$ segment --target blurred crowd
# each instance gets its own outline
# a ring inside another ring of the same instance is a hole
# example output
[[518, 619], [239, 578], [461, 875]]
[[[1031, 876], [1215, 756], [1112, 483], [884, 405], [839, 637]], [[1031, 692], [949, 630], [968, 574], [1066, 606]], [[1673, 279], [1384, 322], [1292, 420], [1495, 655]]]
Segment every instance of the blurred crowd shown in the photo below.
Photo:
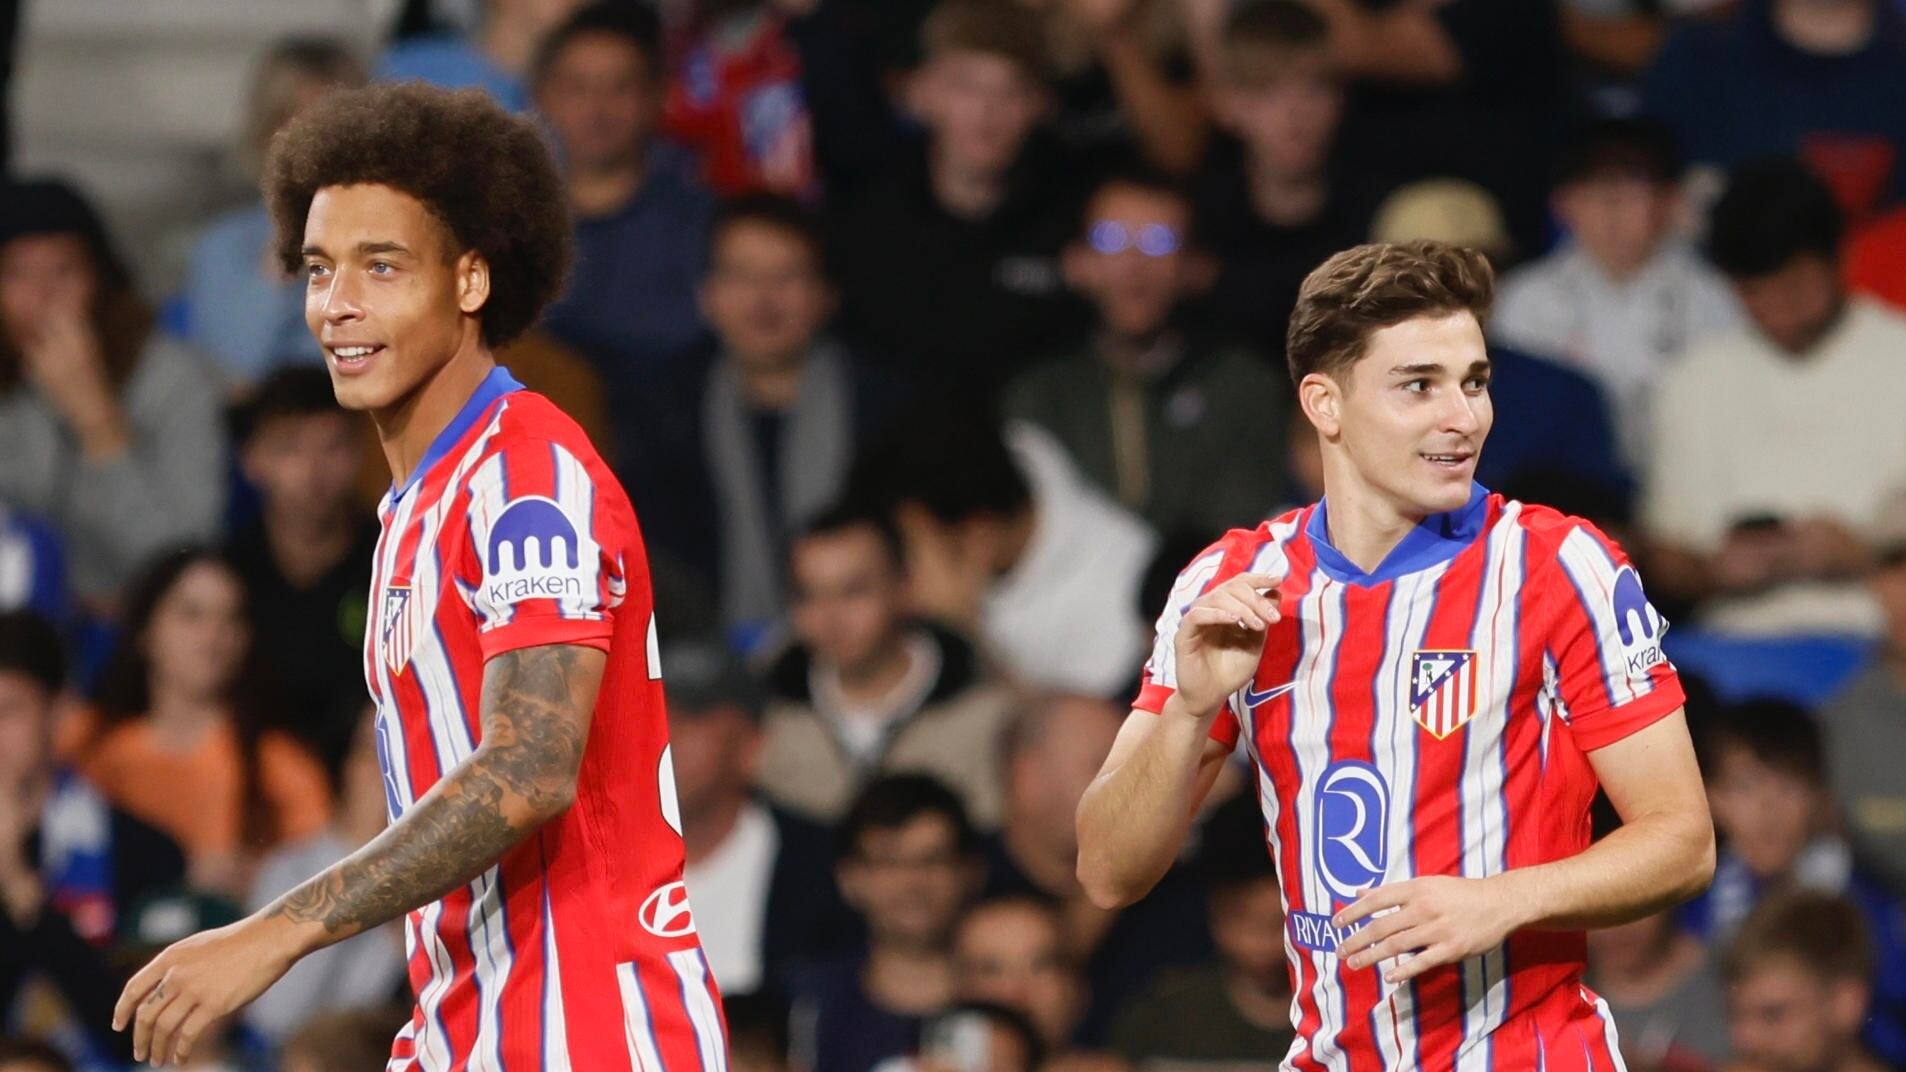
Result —
[[[318, 37], [282, 41], [259, 59], [239, 150], [256, 168], [276, 130], [327, 92], [381, 78], [478, 88], [539, 122], [565, 172], [578, 259], [558, 306], [499, 359], [581, 422], [634, 499], [651, 559], [693, 917], [724, 995], [737, 1072], [1101, 1072], [1272, 1067], [1291, 1042], [1283, 912], [1248, 768], [1227, 773], [1179, 866], [1132, 908], [1100, 911], [1078, 889], [1073, 811], [1117, 733], [1174, 572], [1228, 527], [1248, 527], [1321, 493], [1318, 449], [1283, 368], [1284, 327], [1302, 277], [1329, 253], [1366, 240], [1442, 239], [1486, 250], [1500, 273], [1490, 334], [1496, 423], [1478, 477], [1492, 489], [1590, 518], [1628, 547], [1669, 619], [1723, 850], [1713, 889], [1691, 905], [1589, 937], [1589, 984], [1614, 1007], [1630, 1068], [1652, 1072], [1856, 1072], [1906, 1066], [1906, 48], [1906, 5], [1892, 0], [972, 0], [412, 0], [375, 56]], [[119, 248], [86, 192], [55, 176], [19, 176], [0, 191], [0, 1037], [0, 1072], [120, 1069], [130, 1043], [106, 1028], [121, 979], [160, 946], [264, 903], [373, 837], [387, 813], [362, 680], [367, 588], [386, 471], [365, 418], [336, 408], [295, 281], [271, 264], [267, 212], [255, 200], [205, 223], [176, 294], [139, 293], [140, 250]], [[349, 1072], [377, 1067], [408, 1007], [401, 935], [386, 927], [309, 958], [194, 1057], [195, 1069]]]

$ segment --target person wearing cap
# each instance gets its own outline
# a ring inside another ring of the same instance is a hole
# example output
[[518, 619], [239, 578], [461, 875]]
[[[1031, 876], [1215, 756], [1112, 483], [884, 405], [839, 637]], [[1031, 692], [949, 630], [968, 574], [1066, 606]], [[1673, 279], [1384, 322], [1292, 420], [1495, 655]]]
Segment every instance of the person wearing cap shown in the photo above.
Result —
[[1556, 250], [1505, 275], [1490, 327], [1497, 341], [1568, 364], [1598, 382], [1611, 408], [1627, 462], [1636, 466], [1646, 457], [1651, 391], [1664, 367], [1688, 344], [1701, 337], [1738, 328], [1742, 313], [1724, 278], [1673, 233], [1681, 206], [1681, 158], [1672, 136], [1657, 121], [1638, 119], [1601, 119], [1585, 125], [1562, 155], [1551, 205], [1569, 235]]
[[674, 787], [686, 853], [685, 881], [693, 896], [695, 925], [711, 969], [727, 997], [775, 989], [790, 965], [837, 951], [849, 939], [852, 925], [833, 885], [830, 832], [755, 795], [753, 784], [760, 757], [763, 690], [727, 647], [714, 640], [683, 638], [661, 643]]
[[1866, 581], [1879, 606], [1885, 623], [1880, 643], [1866, 669], [1818, 714], [1827, 739], [1831, 786], [1852, 840], [1867, 861], [1897, 889], [1906, 889], [1906, 781], [1899, 773], [1900, 757], [1906, 756], [1906, 487], [1901, 488], [1886, 510], [1875, 542], [1875, 564]]
[[0, 503], [47, 518], [66, 538], [73, 589], [90, 610], [109, 609], [114, 595], [143, 561], [159, 548], [215, 534], [223, 505], [227, 457], [219, 382], [194, 350], [157, 332], [93, 207], [72, 187], [55, 179], [8, 183], [0, 192], [0, 459]]

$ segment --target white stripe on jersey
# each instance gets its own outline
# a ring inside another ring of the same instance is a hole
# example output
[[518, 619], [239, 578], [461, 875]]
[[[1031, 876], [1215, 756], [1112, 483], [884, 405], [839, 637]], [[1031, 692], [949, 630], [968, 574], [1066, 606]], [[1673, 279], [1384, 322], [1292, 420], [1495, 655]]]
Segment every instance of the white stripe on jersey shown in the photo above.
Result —
[[443, 998], [453, 979], [454, 966], [439, 934], [443, 904], [439, 900], [424, 906], [418, 926], [418, 940], [431, 966], [431, 978], [419, 995], [419, 1006], [422, 1012], [422, 1024], [417, 1034], [419, 1061], [425, 1072], [448, 1072], [451, 1058], [447, 1048], [447, 1032], [441, 1023], [441, 1006]]
[[1577, 527], [1561, 543], [1558, 555], [1559, 561], [1579, 597], [1593, 627], [1596, 651], [1613, 706], [1619, 706], [1652, 692], [1655, 684], [1649, 676], [1633, 676], [1628, 673], [1615, 616], [1613, 598], [1617, 569], [1603, 546], [1587, 530]]
[[583, 463], [560, 445], [552, 442], [548, 445], [552, 455], [555, 493], [552, 497], [568, 517], [583, 521], [579, 539], [579, 566], [583, 583], [576, 595], [563, 597], [559, 602], [559, 612], [564, 618], [600, 620], [605, 616], [595, 608], [604, 597], [601, 581], [601, 557], [594, 539], [596, 500], [593, 484]]
[[1196, 560], [1181, 573], [1156, 624], [1156, 638], [1152, 655], [1147, 667], [1152, 683], [1172, 689], [1176, 689], [1175, 637], [1185, 614], [1215, 576], [1225, 556], [1224, 549], [1215, 550]]
[[[1373, 751], [1376, 767], [1391, 773], [1390, 786], [1391, 801], [1385, 838], [1388, 855], [1384, 884], [1412, 879], [1413, 822], [1418, 743], [1422, 732], [1411, 715], [1409, 660], [1422, 647], [1435, 607], [1437, 588], [1449, 563], [1444, 562], [1397, 580], [1389, 613], [1389, 623], [1375, 697]], [[1416, 993], [1415, 983], [1393, 984], [1380, 980], [1386, 1004], [1373, 1014], [1393, 1019], [1393, 1031], [1374, 1030], [1387, 1068], [1411, 1067], [1417, 1060]]]
[[[1521, 504], [1510, 501], [1488, 535], [1484, 575], [1469, 643], [1477, 663], [1477, 694], [1469, 699], [1477, 707], [1463, 739], [1463, 767], [1458, 798], [1462, 803], [1463, 875], [1476, 879], [1506, 871], [1505, 741], [1518, 667], [1518, 614], [1526, 533], [1517, 521]], [[1486, 1041], [1507, 1016], [1508, 992], [1506, 946], [1501, 945], [1463, 962], [1464, 1042], [1457, 1054], [1457, 1072], [1488, 1072], [1491, 1048]]]
[[1594, 1004], [1604, 1030], [1604, 1040], [1612, 1059], [1614, 1072], [1628, 1072], [1621, 1050], [1612, 1012], [1604, 999], [1597, 996]]
[[617, 965], [617, 975], [624, 1014], [625, 1036], [632, 1069], [636, 1072], [665, 1072], [655, 1039], [649, 1010], [634, 963], [625, 963]]
[[678, 978], [683, 998], [696, 1039], [703, 1072], [727, 1072], [726, 1057], [726, 1044], [722, 1034], [720, 1015], [710, 994], [706, 969], [700, 949], [694, 948], [670, 952], [667, 957]]
[[[1302, 653], [1294, 679], [1298, 684], [1291, 694], [1292, 751], [1299, 773], [1300, 789], [1296, 797], [1298, 848], [1307, 911], [1328, 916], [1335, 910], [1332, 895], [1313, 863], [1320, 850], [1315, 837], [1317, 786], [1330, 761], [1326, 728], [1332, 720], [1331, 688], [1344, 629], [1344, 588], [1320, 570], [1314, 570], [1301, 612]], [[1311, 1056], [1333, 1072], [1348, 1072], [1348, 1058], [1336, 1041], [1345, 1026], [1346, 1008], [1338, 977], [1339, 959], [1334, 952], [1309, 951], [1313, 972], [1311, 994], [1320, 1022], [1310, 1041]]]
[[[545, 972], [543, 1002], [543, 1072], [571, 1072], [566, 1036], [566, 1016], [554, 913], [551, 908], [547, 880], [545, 875], [541, 911], [542, 917]], [[634, 1072], [639, 1072], [639, 1066], [633, 1066]]]

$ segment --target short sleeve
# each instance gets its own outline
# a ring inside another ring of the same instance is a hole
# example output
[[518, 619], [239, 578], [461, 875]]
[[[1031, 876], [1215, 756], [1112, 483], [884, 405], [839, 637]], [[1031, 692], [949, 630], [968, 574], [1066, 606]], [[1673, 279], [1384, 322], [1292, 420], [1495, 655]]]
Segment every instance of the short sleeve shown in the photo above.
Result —
[[1669, 623], [1648, 601], [1637, 572], [1617, 545], [1591, 526], [1580, 524], [1565, 535], [1558, 548], [1555, 588], [1548, 594], [1557, 612], [1545, 652], [1549, 660], [1549, 687], [1582, 750], [1590, 751], [1612, 744], [1673, 712], [1686, 701], [1677, 673], [1661, 647]]
[[[1176, 690], [1177, 676], [1175, 638], [1186, 613], [1194, 602], [1215, 585], [1253, 568], [1263, 572], [1279, 572], [1283, 569], [1281, 550], [1259, 533], [1239, 530], [1231, 533], [1195, 558], [1178, 576], [1156, 623], [1154, 645], [1143, 671], [1140, 688], [1132, 707], [1158, 715]], [[1230, 704], [1217, 714], [1210, 731], [1211, 738], [1228, 748], [1235, 748], [1240, 734], [1240, 721]], [[1276, 563], [1257, 561], [1267, 555], [1276, 555]]]
[[627, 588], [623, 570], [621, 525], [630, 524], [598, 490], [596, 478], [575, 454], [560, 444], [543, 439], [511, 443], [481, 463], [472, 475], [466, 503], [469, 524], [460, 581], [478, 623], [479, 643], [485, 660], [508, 651], [549, 644], [578, 644], [607, 651], [613, 631], [613, 614]]

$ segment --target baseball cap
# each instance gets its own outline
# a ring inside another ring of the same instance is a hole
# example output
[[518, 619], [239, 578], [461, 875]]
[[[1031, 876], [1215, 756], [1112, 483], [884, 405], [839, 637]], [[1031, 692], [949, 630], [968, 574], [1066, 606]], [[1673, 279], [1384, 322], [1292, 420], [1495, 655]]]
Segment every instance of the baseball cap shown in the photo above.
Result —
[[1373, 241], [1394, 243], [1428, 240], [1477, 249], [1494, 258], [1508, 254], [1511, 243], [1500, 207], [1493, 196], [1474, 182], [1452, 178], [1425, 179], [1400, 187], [1380, 204], [1370, 230]]
[[738, 707], [751, 718], [759, 718], [765, 697], [761, 685], [729, 647], [716, 639], [692, 638], [679, 640], [661, 645], [660, 656], [665, 695], [670, 713], [676, 716], [692, 716], [723, 706]]

